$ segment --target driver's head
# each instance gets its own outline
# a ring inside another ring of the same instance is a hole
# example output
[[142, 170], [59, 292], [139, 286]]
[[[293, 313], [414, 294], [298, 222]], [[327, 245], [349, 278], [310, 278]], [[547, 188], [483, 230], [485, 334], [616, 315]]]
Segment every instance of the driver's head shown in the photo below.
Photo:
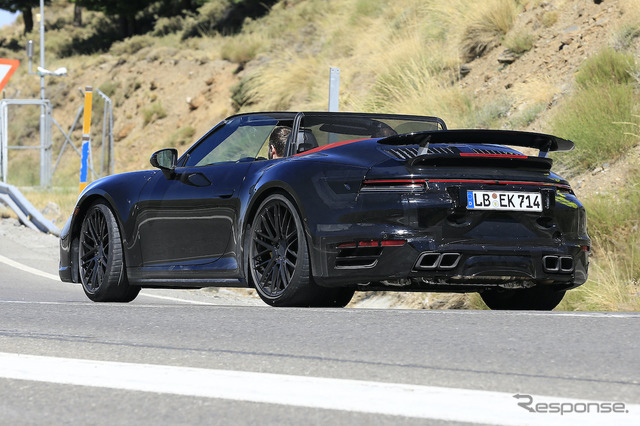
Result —
[[284, 152], [286, 145], [287, 140], [291, 132], [291, 128], [284, 126], [277, 126], [272, 132], [269, 138], [269, 158], [281, 158], [284, 156]]

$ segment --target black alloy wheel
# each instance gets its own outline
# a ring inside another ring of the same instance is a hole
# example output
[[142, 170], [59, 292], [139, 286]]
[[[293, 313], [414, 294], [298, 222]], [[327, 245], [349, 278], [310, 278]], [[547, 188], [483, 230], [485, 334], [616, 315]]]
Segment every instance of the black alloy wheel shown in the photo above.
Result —
[[486, 290], [479, 294], [487, 306], [493, 310], [536, 310], [549, 311], [555, 308], [562, 300], [566, 292], [565, 290], [557, 290], [552, 287], [543, 285], [537, 285], [533, 287], [524, 289], [496, 289]]
[[250, 230], [248, 266], [255, 287], [263, 301], [273, 306], [316, 306], [322, 298], [323, 289], [314, 284], [310, 277], [310, 264], [307, 243], [301, 220], [293, 203], [285, 196], [281, 194], [273, 194], [263, 201], [254, 217]]
[[79, 240], [78, 260], [80, 280], [88, 298], [96, 302], [131, 302], [138, 294], [141, 287], [129, 285], [126, 276], [121, 238], [117, 222], [109, 207], [101, 201], [90, 206], [82, 222]]

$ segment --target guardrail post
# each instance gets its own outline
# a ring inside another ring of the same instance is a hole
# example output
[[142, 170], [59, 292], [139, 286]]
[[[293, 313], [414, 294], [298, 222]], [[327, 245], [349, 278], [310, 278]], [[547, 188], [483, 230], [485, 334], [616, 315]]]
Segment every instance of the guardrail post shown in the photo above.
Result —
[[87, 177], [89, 165], [90, 147], [90, 131], [92, 107], [92, 87], [88, 85], [85, 89], [84, 112], [83, 128], [81, 156], [80, 182], [79, 187], [80, 194], [86, 187], [87, 185]]
[[328, 112], [338, 112], [339, 108], [339, 96], [340, 74], [340, 69], [332, 67], [330, 70], [330, 80], [329, 97], [329, 101]]

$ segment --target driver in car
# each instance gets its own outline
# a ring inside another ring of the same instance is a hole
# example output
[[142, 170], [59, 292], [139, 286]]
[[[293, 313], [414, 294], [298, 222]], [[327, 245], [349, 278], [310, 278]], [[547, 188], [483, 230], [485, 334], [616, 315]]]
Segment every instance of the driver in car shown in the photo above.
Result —
[[279, 126], [274, 129], [271, 134], [269, 138], [269, 149], [268, 151], [269, 159], [275, 159], [284, 157], [284, 152], [287, 140], [291, 132], [291, 128], [283, 126]]

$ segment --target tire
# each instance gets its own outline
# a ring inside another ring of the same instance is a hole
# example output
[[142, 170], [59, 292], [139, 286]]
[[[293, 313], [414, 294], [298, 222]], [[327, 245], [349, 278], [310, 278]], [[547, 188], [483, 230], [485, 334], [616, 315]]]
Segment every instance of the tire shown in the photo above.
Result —
[[253, 219], [249, 232], [248, 271], [258, 293], [264, 302], [272, 306], [284, 307], [303, 306], [320, 306], [324, 300], [324, 289], [316, 285], [311, 279], [309, 253], [303, 226], [296, 208], [288, 198], [281, 194], [273, 194], [265, 199], [260, 205]]
[[325, 293], [323, 295], [324, 301], [316, 305], [317, 306], [329, 307], [342, 308], [349, 304], [355, 292], [354, 288], [343, 287], [345, 288], [324, 289]]
[[565, 290], [557, 290], [547, 286], [537, 285], [537, 286], [525, 289], [498, 289], [486, 290], [480, 294], [483, 300], [488, 307], [493, 310], [538, 310], [549, 311], [555, 308], [562, 300], [566, 292]]
[[103, 202], [97, 202], [89, 207], [82, 223], [79, 238], [78, 260], [80, 281], [88, 298], [95, 302], [129, 302], [135, 299], [140, 290], [140, 286], [130, 286], [127, 280], [120, 233], [117, 222], [110, 208]]

